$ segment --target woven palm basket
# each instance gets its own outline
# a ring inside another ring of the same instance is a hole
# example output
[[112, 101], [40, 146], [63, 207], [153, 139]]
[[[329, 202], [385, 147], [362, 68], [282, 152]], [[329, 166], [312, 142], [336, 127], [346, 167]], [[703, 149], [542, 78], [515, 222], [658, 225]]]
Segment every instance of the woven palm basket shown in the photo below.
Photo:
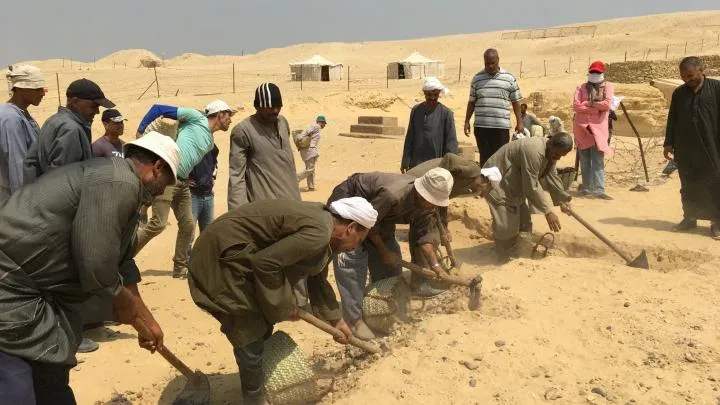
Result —
[[289, 335], [282, 331], [278, 331], [265, 341], [263, 357], [263, 369], [265, 381], [266, 399], [273, 405], [296, 405], [312, 403], [318, 400], [320, 396], [316, 378], [304, 354], [298, 346]]
[[367, 292], [363, 302], [363, 319], [368, 326], [375, 331], [384, 333], [388, 333], [395, 322], [399, 319], [405, 319], [409, 311], [410, 295], [410, 288], [405, 278], [398, 276], [381, 280], [372, 284]]
[[561, 180], [565, 191], [569, 190], [575, 178], [576, 170], [571, 167], [567, 167], [557, 170], [558, 176]]

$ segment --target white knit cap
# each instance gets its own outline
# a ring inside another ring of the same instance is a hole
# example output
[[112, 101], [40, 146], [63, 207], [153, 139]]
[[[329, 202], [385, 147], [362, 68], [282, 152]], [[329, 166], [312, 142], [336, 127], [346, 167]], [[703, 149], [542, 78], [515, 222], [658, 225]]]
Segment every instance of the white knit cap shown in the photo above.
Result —
[[442, 95], [447, 95], [451, 91], [447, 88], [440, 82], [438, 78], [434, 77], [425, 77], [423, 85], [423, 91], [440, 90]]
[[329, 204], [329, 211], [341, 217], [355, 222], [363, 226], [368, 229], [372, 228], [376, 223], [378, 214], [371, 204], [364, 198], [360, 197], [350, 197], [337, 200]]
[[17, 65], [15, 66], [9, 66], [9, 70], [5, 74], [8, 84], [8, 90], [12, 91], [12, 88], [35, 89], [48, 88], [42, 73], [39, 68], [31, 65]]
[[487, 168], [482, 168], [481, 170], [481, 174], [486, 177], [489, 181], [496, 183], [498, 183], [502, 180], [502, 176], [500, 170], [496, 167], [491, 167]]
[[427, 201], [436, 206], [445, 207], [449, 205], [449, 196], [452, 189], [454, 180], [451, 174], [448, 170], [441, 168], [433, 168], [427, 172], [421, 177], [415, 180], [414, 185], [419, 194]]
[[158, 132], [151, 131], [140, 138], [130, 142], [126, 145], [134, 145], [152, 152], [159, 156], [170, 168], [173, 174], [174, 178], [177, 178], [177, 172], [180, 162], [180, 150], [174, 141], [169, 137]]

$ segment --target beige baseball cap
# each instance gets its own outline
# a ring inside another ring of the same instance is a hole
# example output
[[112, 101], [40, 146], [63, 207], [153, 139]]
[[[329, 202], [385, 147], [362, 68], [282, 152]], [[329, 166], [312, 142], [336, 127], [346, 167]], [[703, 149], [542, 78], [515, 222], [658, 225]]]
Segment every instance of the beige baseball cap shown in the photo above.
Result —
[[48, 88], [43, 75], [39, 68], [31, 65], [17, 65], [15, 66], [9, 66], [5, 75], [8, 82], [8, 89], [12, 91], [12, 88], [35, 89]]
[[177, 178], [177, 172], [180, 162], [180, 152], [175, 142], [169, 137], [154, 131], [151, 131], [140, 138], [130, 142], [126, 145], [134, 145], [152, 152], [159, 156], [162, 160], [166, 162], [170, 168], [175, 178]]
[[415, 180], [414, 185], [419, 194], [427, 201], [436, 206], [445, 207], [449, 206], [449, 198], [453, 185], [454, 180], [451, 174], [448, 170], [441, 168], [434, 168], [425, 173], [423, 176]]

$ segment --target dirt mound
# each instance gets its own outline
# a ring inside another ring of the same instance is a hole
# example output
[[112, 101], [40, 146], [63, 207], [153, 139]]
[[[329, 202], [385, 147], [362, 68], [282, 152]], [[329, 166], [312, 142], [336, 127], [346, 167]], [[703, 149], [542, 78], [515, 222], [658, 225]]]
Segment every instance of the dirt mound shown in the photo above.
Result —
[[377, 109], [386, 110], [398, 100], [398, 96], [379, 92], [371, 91], [361, 92], [352, 94], [347, 96], [345, 102], [347, 105], [357, 107], [364, 109]]
[[[615, 83], [649, 83], [651, 79], [664, 78], [673, 78], [678, 76], [678, 66], [681, 59], [673, 60], [651, 61], [633, 61], [613, 63], [607, 64], [605, 75], [608, 80]], [[701, 56], [706, 65], [705, 73], [709, 76], [715, 76], [720, 74], [720, 55], [712, 55], [708, 56]]]
[[126, 65], [129, 67], [136, 67], [141, 65], [141, 61], [146, 60], [151, 60], [161, 62], [161, 58], [149, 50], [141, 49], [131, 49], [127, 50], [124, 50], [113, 53], [95, 62], [99, 65]]

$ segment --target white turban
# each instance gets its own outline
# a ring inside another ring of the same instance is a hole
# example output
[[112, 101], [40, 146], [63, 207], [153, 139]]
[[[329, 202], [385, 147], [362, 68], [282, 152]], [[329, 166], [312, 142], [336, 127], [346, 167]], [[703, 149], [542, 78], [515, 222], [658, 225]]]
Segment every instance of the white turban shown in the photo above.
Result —
[[425, 77], [423, 85], [423, 91], [440, 90], [442, 95], [446, 95], [450, 92], [448, 88], [444, 87], [444, 85], [435, 77]]
[[498, 183], [502, 180], [502, 176], [501, 173], [497, 167], [491, 167], [487, 168], [482, 168], [481, 170], [481, 174], [486, 177], [486, 178], [492, 182]]
[[329, 207], [330, 212], [344, 218], [355, 222], [363, 226], [368, 229], [372, 228], [376, 224], [378, 213], [368, 201], [361, 197], [350, 197], [337, 200], [331, 203]]

